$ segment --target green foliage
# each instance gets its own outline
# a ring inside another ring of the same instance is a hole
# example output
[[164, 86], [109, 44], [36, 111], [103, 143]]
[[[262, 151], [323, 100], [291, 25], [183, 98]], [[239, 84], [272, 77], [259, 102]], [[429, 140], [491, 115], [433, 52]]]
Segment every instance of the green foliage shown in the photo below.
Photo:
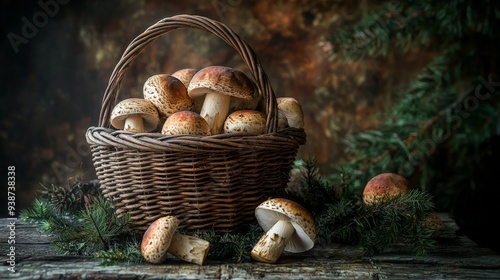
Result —
[[140, 263], [144, 261], [138, 244], [139, 240], [130, 239], [124, 242], [117, 242], [113, 244], [113, 248], [106, 250], [101, 250], [95, 253], [95, 257], [100, 260], [102, 266], [113, 265], [117, 263]]
[[[352, 26], [336, 32], [330, 37], [336, 57], [347, 60], [359, 60], [365, 57], [385, 56], [392, 52], [403, 52], [420, 48], [438, 54], [420, 72], [412, 83], [402, 90], [400, 99], [380, 127], [348, 136], [345, 141], [347, 155], [351, 160], [339, 168], [346, 170], [356, 178], [359, 187], [370, 178], [381, 172], [395, 172], [407, 177], [419, 175], [419, 187], [427, 188], [439, 175], [432, 171], [434, 160], [444, 160], [433, 157], [441, 148], [453, 157], [452, 162], [440, 163], [449, 166], [449, 172], [462, 177], [481, 162], [484, 154], [479, 150], [498, 134], [499, 91], [494, 88], [498, 86], [494, 72], [497, 68], [498, 58], [497, 46], [500, 38], [500, 33], [495, 31], [500, 21], [500, 2], [463, 0], [445, 1], [421, 1], [391, 1], [387, 2]], [[441, 185], [448, 190], [457, 189], [455, 182], [451, 180]], [[450, 205], [451, 201], [444, 201], [438, 205]], [[428, 190], [436, 194], [446, 190]], [[336, 178], [340, 174], [332, 174], [331, 178]]]
[[[328, 176], [329, 181], [335, 181], [345, 174], [350, 174], [354, 193], [360, 194], [365, 182], [381, 172], [392, 172], [400, 174], [412, 180], [418, 188], [434, 195], [435, 203], [440, 211], [461, 212], [455, 205], [463, 203], [456, 200], [464, 193], [486, 193], [498, 195], [498, 191], [491, 191], [482, 176], [486, 174], [495, 178], [495, 169], [487, 164], [498, 145], [500, 110], [500, 93], [498, 80], [500, 8], [500, 2], [463, 0], [437, 1], [412, 0], [408, 1], [388, 1], [383, 3], [379, 9], [370, 13], [351, 26], [335, 31], [330, 38], [334, 52], [333, 56], [343, 61], [361, 60], [368, 57], [377, 58], [395, 54], [416, 53], [417, 50], [436, 55], [418, 74], [415, 79], [401, 90], [400, 99], [386, 116], [386, 121], [376, 128], [348, 136], [346, 142], [348, 162], [338, 167], [338, 171]], [[481, 215], [498, 212], [498, 206], [491, 205]], [[476, 211], [480, 207], [468, 207]], [[468, 227], [464, 222], [458, 226]]]
[[[315, 160], [311, 159], [296, 165], [302, 171], [301, 176], [302, 188], [296, 192], [289, 192], [287, 198], [296, 200], [311, 211], [317, 223], [318, 231], [318, 243], [323, 245], [335, 242], [335, 243], [359, 245], [364, 255], [374, 255], [390, 249], [397, 243], [403, 243], [410, 247], [417, 255], [423, 255], [430, 251], [434, 248], [434, 241], [431, 237], [433, 229], [427, 228], [423, 222], [434, 208], [431, 195], [424, 191], [414, 189], [399, 197], [389, 198], [374, 205], [366, 205], [360, 201], [361, 196], [353, 194], [347, 195], [354, 187], [350, 185], [353, 181], [349, 175], [342, 175], [339, 181], [331, 181], [329, 185], [318, 173], [318, 168]], [[298, 199], [297, 193], [307, 194]], [[321, 194], [331, 194], [321, 198]], [[316, 203], [317, 207], [310, 207]]]
[[[65, 212], [52, 202], [44, 198], [39, 198], [34, 201], [30, 209], [24, 209], [20, 214], [21, 221], [31, 223], [37, 223], [41, 231], [54, 234], [54, 238], [51, 243], [58, 252], [66, 254], [91, 255], [101, 252], [106, 252], [112, 249], [116, 252], [120, 250], [130, 251], [129, 246], [132, 241], [136, 245], [140, 237], [129, 229], [130, 220], [126, 215], [119, 218], [114, 214], [114, 210], [111, 203], [100, 196], [93, 198], [93, 203], [88, 205], [83, 209], [70, 212]], [[119, 247], [121, 243], [126, 247]]]
[[213, 231], [199, 232], [195, 235], [199, 238], [209, 241], [211, 247], [207, 257], [212, 259], [221, 260], [230, 260], [237, 263], [246, 262], [250, 261], [250, 253], [253, 247], [264, 233], [262, 229], [256, 224], [251, 224], [245, 232], [229, 233], [219, 234]]

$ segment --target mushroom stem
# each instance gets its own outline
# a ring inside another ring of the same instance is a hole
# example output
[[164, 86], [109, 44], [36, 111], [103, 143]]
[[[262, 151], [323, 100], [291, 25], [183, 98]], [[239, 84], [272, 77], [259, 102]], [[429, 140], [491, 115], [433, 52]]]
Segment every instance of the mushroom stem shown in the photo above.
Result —
[[206, 94], [200, 113], [200, 114], [208, 123], [211, 129], [211, 134], [213, 135], [221, 133], [224, 122], [229, 112], [231, 96], [212, 92]]
[[125, 131], [138, 132], [144, 132], [144, 126], [142, 117], [138, 115], [134, 115], [127, 117], [125, 121], [124, 128]]
[[288, 240], [293, 234], [295, 230], [291, 222], [284, 220], [280, 220], [275, 224], [264, 234], [253, 248], [251, 252], [251, 256], [254, 260], [262, 262], [271, 263], [275, 263], [282, 253]]
[[200, 265], [204, 263], [206, 257], [209, 251], [210, 243], [205, 240], [183, 234], [175, 233], [173, 237], [170, 245], [166, 252], [182, 260]]

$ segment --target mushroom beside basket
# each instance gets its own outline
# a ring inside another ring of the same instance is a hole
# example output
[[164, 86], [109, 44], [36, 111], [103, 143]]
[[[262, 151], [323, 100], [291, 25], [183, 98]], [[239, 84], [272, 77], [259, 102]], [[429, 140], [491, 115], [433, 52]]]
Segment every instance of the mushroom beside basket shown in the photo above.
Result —
[[[298, 150], [306, 141], [306, 135], [303, 129], [290, 127], [278, 131], [277, 125], [278, 115], [276, 97], [265, 73], [253, 50], [235, 33], [223, 23], [195, 15], [178, 15], [162, 19], [148, 28], [130, 43], [112, 73], [102, 101], [98, 126], [88, 128], [86, 138], [92, 152], [92, 158], [104, 197], [112, 200], [118, 216], [129, 214], [134, 228], [143, 232], [155, 219], [171, 214], [179, 219], [182, 227], [188, 230], [214, 230], [220, 232], [234, 232], [255, 221], [254, 209], [274, 191], [285, 188], [289, 180], [289, 173]], [[179, 28], [194, 28], [209, 32], [229, 44], [240, 56], [248, 68], [265, 103], [266, 123], [266, 134], [220, 134], [209, 136], [183, 135], [165, 135], [157, 132], [137, 133], [113, 129], [110, 124], [110, 114], [117, 101], [121, 82], [129, 66], [140, 53], [146, 49], [147, 45], [166, 33]]]

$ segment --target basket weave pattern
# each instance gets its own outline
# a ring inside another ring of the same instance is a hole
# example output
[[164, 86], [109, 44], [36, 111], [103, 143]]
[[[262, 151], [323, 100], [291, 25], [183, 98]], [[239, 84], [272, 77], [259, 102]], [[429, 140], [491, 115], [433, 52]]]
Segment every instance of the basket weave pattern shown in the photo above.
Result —
[[[163, 19], [147, 29], [130, 43], [113, 71], [104, 95], [98, 126], [89, 128], [85, 136], [91, 148], [94, 165], [104, 196], [112, 200], [118, 215], [129, 214], [136, 230], [144, 230], [156, 219], [166, 215], [174, 215], [181, 220], [181, 226], [189, 230], [215, 230], [221, 232], [234, 232], [254, 221], [254, 209], [272, 191], [286, 187], [289, 179], [289, 172], [300, 145], [305, 144], [306, 136], [303, 129], [291, 128], [277, 131], [277, 110], [276, 99], [267, 77], [253, 51], [242, 39], [224, 24], [201, 16], [181, 15]], [[129, 65], [145, 48], [151, 42], [170, 31], [179, 28], [194, 28], [203, 30], [218, 36], [235, 49], [248, 67], [266, 104], [267, 124], [267, 133], [259, 135], [251, 134], [222, 134], [210, 136], [179, 135], [171, 136], [154, 133], [135, 133], [112, 129], [109, 124], [110, 113], [117, 101], [119, 87]]]

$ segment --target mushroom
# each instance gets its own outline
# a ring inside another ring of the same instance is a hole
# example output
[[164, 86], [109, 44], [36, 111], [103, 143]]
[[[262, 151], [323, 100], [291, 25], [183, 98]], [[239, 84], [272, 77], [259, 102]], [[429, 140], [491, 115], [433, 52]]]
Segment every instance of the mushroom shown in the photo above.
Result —
[[400, 175], [392, 173], [381, 173], [368, 181], [364, 188], [363, 193], [363, 200], [366, 205], [372, 205], [385, 199], [393, 198], [405, 194], [410, 188], [410, 184], [408, 180], [404, 177]]
[[188, 89], [188, 95], [193, 99], [206, 95], [200, 113], [201, 116], [206, 119], [211, 129], [211, 135], [221, 134], [224, 122], [229, 113], [231, 101], [232, 97], [250, 100], [255, 98], [258, 94], [254, 83], [242, 72], [232, 68], [223, 66], [208, 66], [198, 71], [191, 80]]
[[224, 123], [224, 133], [228, 134], [233, 133], [247, 133], [264, 134], [266, 130], [266, 118], [265, 114], [259, 111], [251, 110], [237, 110], [230, 114], [226, 119]]
[[178, 111], [167, 118], [162, 128], [162, 134], [171, 135], [187, 134], [207, 136], [210, 135], [210, 128], [207, 123], [205, 119], [201, 117], [198, 113], [190, 111]]
[[[177, 71], [171, 74], [173, 76], [177, 78], [185, 85], [186, 89], [189, 87], [189, 84], [192, 78], [197, 71], [196, 69], [192, 68], [186, 68], [178, 70]], [[204, 95], [193, 99], [193, 105], [191, 109], [191, 111], [193, 111], [199, 113], [203, 104], [204, 99]]]
[[274, 198], [263, 202], [255, 209], [255, 215], [259, 224], [266, 232], [252, 249], [251, 256], [254, 260], [269, 263], [275, 263], [282, 253], [284, 251], [295, 253], [303, 252], [309, 250], [314, 247], [317, 231], [315, 222], [311, 214], [304, 208], [296, 202], [282, 198]]
[[176, 230], [180, 222], [175, 216], [165, 216], [154, 221], [145, 232], [141, 244], [141, 253], [145, 260], [154, 264], [158, 264], [165, 261], [168, 253], [182, 260], [200, 265], [204, 263], [209, 250], [210, 244], [208, 241], [183, 234], [177, 233]]
[[431, 234], [431, 238], [435, 239], [439, 237], [446, 227], [444, 223], [441, 219], [436, 212], [431, 212], [422, 220], [421, 225], [427, 228], [432, 232]]
[[147, 100], [138, 98], [129, 98], [119, 102], [112, 110], [110, 121], [111, 125], [117, 129], [122, 129], [126, 131], [137, 132], [149, 132], [155, 129], [160, 121], [159, 114], [154, 104]]
[[143, 91], [144, 99], [151, 101], [157, 108], [161, 116], [168, 117], [172, 114], [178, 111], [185, 110], [189, 110], [193, 107], [193, 102], [187, 93], [187, 89], [181, 81], [175, 77], [165, 74], [156, 74], [147, 79], [143, 87]]
[[192, 78], [198, 70], [191, 68], [185, 68], [176, 71], [170, 75], [178, 79], [183, 83], [186, 88], [187, 89]]
[[287, 127], [302, 128], [304, 127], [304, 117], [301, 105], [295, 98], [291, 97], [279, 97], [276, 99], [278, 110], [278, 129], [283, 129]]

